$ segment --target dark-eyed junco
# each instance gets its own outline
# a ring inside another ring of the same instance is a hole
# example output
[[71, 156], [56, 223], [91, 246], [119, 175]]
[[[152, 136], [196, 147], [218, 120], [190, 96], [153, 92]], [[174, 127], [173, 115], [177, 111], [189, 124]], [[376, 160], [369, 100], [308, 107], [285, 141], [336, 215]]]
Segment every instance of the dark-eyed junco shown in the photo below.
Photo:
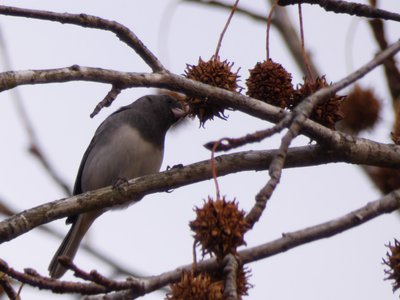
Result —
[[[168, 95], [148, 95], [140, 98], [131, 104], [121, 108], [112, 114], [99, 126], [82, 159], [74, 186], [73, 195], [115, 184], [119, 180], [125, 180], [157, 172], [159, 171], [163, 157], [164, 141], [167, 130], [179, 119], [185, 114], [178, 101]], [[71, 228], [54, 256], [49, 266], [50, 277], [59, 278], [67, 271], [58, 261], [58, 256], [65, 256], [72, 259], [75, 255], [83, 237], [95, 219], [106, 210], [97, 210], [67, 218], [67, 223], [72, 223]], [[133, 203], [141, 199], [132, 199]]]

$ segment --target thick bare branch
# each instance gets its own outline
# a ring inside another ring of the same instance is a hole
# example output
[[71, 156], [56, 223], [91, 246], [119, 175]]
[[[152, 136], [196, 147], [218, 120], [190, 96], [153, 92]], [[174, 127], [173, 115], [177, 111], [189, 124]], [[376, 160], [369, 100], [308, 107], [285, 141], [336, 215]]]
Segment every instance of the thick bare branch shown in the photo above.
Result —
[[4, 15], [37, 19], [52, 21], [64, 24], [71, 24], [89, 28], [104, 30], [112, 32], [116, 34], [118, 38], [134, 50], [147, 64], [154, 72], [162, 72], [166, 70], [158, 59], [141, 41], [130, 29], [114, 21], [110, 21], [99, 17], [83, 14], [79, 14], [59, 13], [48, 11], [20, 8], [0, 5], [0, 14]]
[[351, 15], [355, 15], [361, 17], [376, 18], [380, 18], [385, 20], [389, 20], [400, 21], [400, 15], [389, 11], [387, 11], [363, 4], [345, 1], [335, 0], [279, 0], [277, 4], [284, 6], [302, 3], [313, 4], [319, 5], [327, 11], [331, 11], [337, 13], [343, 13]]
[[[206, 160], [183, 167], [159, 173], [130, 180], [129, 185], [124, 193], [110, 187], [103, 188], [98, 190], [41, 205], [20, 213], [0, 222], [0, 244], [16, 237], [38, 226], [66, 216], [73, 215], [91, 210], [114, 206], [129, 202], [133, 198], [153, 193], [165, 191], [212, 178], [212, 174], [210, 161]], [[400, 167], [399, 147], [392, 145], [385, 145], [361, 139], [355, 139], [342, 144], [341, 148], [331, 149], [318, 146], [309, 146], [289, 149], [285, 163], [285, 168], [316, 165], [332, 162], [345, 162], [357, 164], [367, 164], [388, 167]], [[274, 157], [279, 153], [276, 149], [269, 151], [251, 151], [215, 157], [215, 165], [220, 177], [237, 172], [253, 170], [266, 170]]]
[[[293, 232], [282, 234], [281, 238], [272, 241], [264, 244], [246, 249], [238, 252], [239, 260], [244, 264], [253, 262], [270, 257], [277, 254], [282, 253], [294, 248], [311, 242], [330, 237], [350, 229], [361, 225], [377, 217], [387, 213], [391, 213], [400, 208], [400, 189], [389, 194], [378, 200], [371, 202], [360, 208], [333, 220]], [[193, 269], [193, 264], [189, 264], [161, 274], [157, 276], [149, 277], [145, 289], [147, 293], [154, 291], [168, 284], [178, 281], [183, 270], [189, 272]], [[215, 258], [206, 260], [196, 263], [196, 272], [210, 272], [220, 267]], [[126, 299], [117, 297], [129, 294], [132, 300], [142, 295], [135, 295], [133, 291], [125, 291], [107, 295], [108, 299]], [[101, 295], [93, 297], [86, 297], [87, 300], [104, 299]]]

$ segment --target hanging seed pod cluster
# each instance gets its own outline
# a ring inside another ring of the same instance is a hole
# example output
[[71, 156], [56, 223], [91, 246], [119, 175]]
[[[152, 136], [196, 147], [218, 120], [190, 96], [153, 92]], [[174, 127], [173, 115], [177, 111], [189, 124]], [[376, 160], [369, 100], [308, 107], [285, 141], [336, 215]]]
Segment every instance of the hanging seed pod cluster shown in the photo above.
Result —
[[[184, 76], [190, 79], [234, 92], [238, 90], [238, 82], [239, 78], [238, 71], [234, 72], [232, 70], [233, 63], [229, 63], [227, 60], [221, 61], [219, 57], [212, 57], [209, 61], [203, 61], [200, 57], [197, 65], [187, 65]], [[193, 116], [197, 116], [200, 122], [200, 125], [203, 126], [207, 120], [211, 120], [215, 117], [226, 119], [224, 112], [224, 110], [228, 108], [217, 99], [202, 97], [198, 97], [186, 96], [186, 102], [189, 107], [189, 113]]]
[[196, 219], [190, 223], [190, 227], [194, 234], [195, 242], [200, 245], [203, 256], [207, 254], [215, 255], [221, 261], [227, 254], [231, 254], [235, 255], [238, 247], [245, 244], [244, 237], [245, 232], [249, 229], [244, 217], [246, 213], [238, 208], [238, 204], [234, 201], [226, 201], [225, 198], [221, 199], [213, 200], [210, 197], [204, 204], [202, 208], [196, 208]]
[[[226, 275], [223, 270], [224, 269], [223, 260], [227, 254], [231, 254], [236, 255], [238, 246], [245, 245], [244, 235], [249, 229], [245, 220], [245, 212], [238, 208], [238, 204], [234, 201], [228, 201], [224, 198], [215, 200], [209, 198], [201, 208], [195, 208], [196, 219], [190, 222], [189, 226], [194, 233], [195, 244], [200, 245], [203, 256], [208, 254], [216, 257], [218, 262], [222, 267], [211, 273], [201, 273], [195, 276], [191, 273], [186, 272], [182, 273], [181, 279], [178, 283], [171, 285], [171, 291], [167, 296], [166, 300], [187, 299], [223, 300]], [[240, 265], [236, 273], [236, 281], [237, 293], [240, 300], [242, 295], [247, 295], [250, 284], [248, 283], [249, 271]]]
[[[280, 64], [270, 59], [256, 63], [253, 69], [249, 69], [250, 75], [246, 81], [247, 89], [247, 95], [254, 98], [275, 106], [285, 109], [292, 110], [303, 100], [317, 91], [330, 85], [327, 82], [325, 76], [319, 77], [314, 80], [304, 79], [304, 82], [298, 85], [295, 89], [292, 82], [292, 75]], [[222, 61], [217, 57], [212, 57], [209, 61], [203, 61], [200, 57], [197, 65], [187, 65], [184, 76], [190, 79], [194, 80], [231, 91], [235, 92], [239, 89], [238, 80], [239, 78], [238, 71], [234, 72], [232, 70], [233, 63]], [[188, 104], [190, 115], [198, 117], [200, 125], [204, 125], [206, 121], [211, 120], [215, 117], [226, 119], [224, 112], [228, 107], [216, 99], [205, 97], [201, 97], [187, 96], [185, 102]], [[337, 122], [343, 119], [343, 104], [346, 97], [334, 95], [314, 108], [310, 117], [314, 121], [334, 130]], [[363, 122], [356, 124], [363, 128], [368, 128], [375, 122], [379, 113], [379, 104], [373, 98], [371, 107], [364, 110], [364, 115], [361, 115]], [[350, 114], [349, 119], [352, 124], [358, 121], [352, 121]], [[369, 118], [363, 118], [367, 113]]]
[[[246, 82], [248, 90], [247, 95], [272, 105], [278, 106], [281, 108], [291, 110], [294, 108], [303, 100], [320, 89], [329, 86], [324, 76], [319, 77], [312, 81], [305, 79], [303, 83], [298, 85], [296, 89], [292, 85], [292, 75], [280, 64], [269, 59], [265, 61], [257, 63], [254, 68], [249, 70], [250, 75]], [[310, 117], [313, 120], [331, 129], [335, 129], [335, 124], [344, 117], [340, 108], [345, 98], [346, 97], [334, 95], [314, 108]]]
[[[331, 129], [335, 130], [335, 124], [339, 121], [343, 119], [343, 115], [341, 109], [342, 104], [345, 99], [344, 96], [333, 95], [322, 103], [317, 105], [312, 112], [310, 118], [316, 122], [321, 124]], [[307, 97], [311, 95], [317, 91], [330, 85], [327, 82], [325, 76], [318, 77], [313, 81], [305, 79], [303, 83], [299, 85], [294, 94], [293, 101], [293, 106], [295, 107], [302, 101]]]
[[249, 78], [246, 81], [247, 89], [247, 95], [251, 97], [282, 108], [287, 108], [292, 107], [292, 103], [294, 91], [292, 80], [292, 75], [280, 64], [269, 59], [262, 62], [258, 62], [253, 69], [249, 70], [250, 74]]
[[[170, 286], [171, 290], [167, 295], [166, 300], [224, 300], [224, 277], [217, 273], [207, 274], [209, 273], [201, 273], [197, 275], [193, 275], [192, 272], [183, 272], [180, 281]], [[242, 268], [237, 271], [237, 289], [238, 299], [242, 299], [243, 296], [248, 294], [248, 289], [251, 287], [248, 282], [248, 271]]]

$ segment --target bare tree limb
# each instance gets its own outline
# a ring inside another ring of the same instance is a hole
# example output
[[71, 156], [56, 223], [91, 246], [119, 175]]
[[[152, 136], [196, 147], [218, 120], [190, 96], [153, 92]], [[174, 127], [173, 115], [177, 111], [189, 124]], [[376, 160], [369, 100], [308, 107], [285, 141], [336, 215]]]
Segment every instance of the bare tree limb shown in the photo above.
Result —
[[[123, 194], [112, 187], [108, 187], [44, 204], [20, 213], [0, 222], [0, 244], [10, 240], [38, 226], [57, 219], [96, 209], [104, 208], [127, 203], [133, 198], [138, 198], [144, 195], [165, 191], [212, 178], [211, 166], [210, 161], [206, 160], [183, 167], [174, 169], [156, 174], [145, 176], [130, 180], [127, 188]], [[323, 164], [331, 162], [346, 162], [358, 164], [376, 165], [386, 167], [400, 167], [399, 147], [392, 145], [385, 145], [360, 139], [343, 144], [341, 148], [332, 149], [319, 146], [309, 146], [289, 149], [285, 163], [285, 167], [296, 167]], [[222, 155], [215, 158], [215, 165], [220, 176], [242, 171], [257, 170], [266, 170], [274, 157], [279, 153], [276, 149], [269, 151], [250, 151], [227, 155]]]
[[[129, 269], [107, 256], [92, 247], [87, 243], [84, 240], [80, 246], [80, 247], [94, 257], [98, 259], [108, 265], [113, 269], [113, 273], [119, 275], [125, 276], [144, 277], [143, 272], [136, 270]], [[42, 231], [61, 240], [66, 236], [57, 232], [51, 227], [46, 225], [43, 225], [36, 228]], [[6, 205], [4, 201], [0, 198], [0, 214], [2, 214], [9, 217], [16, 214], [15, 209], [12, 209]]]
[[[396, 190], [378, 200], [369, 203], [362, 207], [336, 219], [293, 232], [283, 234], [282, 238], [238, 252], [238, 256], [241, 262], [245, 264], [266, 258], [275, 255], [304, 244], [324, 238], [330, 237], [360, 225], [383, 214], [392, 212], [400, 208], [400, 190]], [[42, 277], [31, 270], [21, 273], [9, 268], [5, 262], [1, 261], [0, 267], [2, 271], [8, 274], [12, 277], [22, 282], [30, 282], [35, 286], [39, 286], [50, 289], [57, 292], [63, 292], [70, 291], [88, 294], [106, 293], [100, 290], [105, 288], [98, 285], [59, 281]], [[124, 291], [107, 295], [107, 299], [126, 299], [120, 297], [130, 295], [130, 299], [134, 299], [145, 294], [156, 290], [168, 284], [178, 281], [183, 270], [190, 271], [193, 267], [192, 263], [167, 272], [141, 280], [139, 279], [127, 279], [126, 283], [132, 284], [132, 288]], [[215, 258], [196, 263], [196, 272], [213, 271], [220, 267]], [[103, 299], [104, 295], [94, 297], [85, 297], [85, 299]]]
[[386, 20], [400, 21], [400, 15], [389, 11], [387, 11], [363, 4], [338, 0], [279, 0], [278, 3], [279, 5], [284, 6], [302, 3], [312, 4], [316, 4], [322, 7], [327, 11], [331, 11], [337, 13], [343, 13], [351, 15], [355, 15], [361, 17], [376, 18], [380, 18]]
[[0, 14], [4, 15], [37, 19], [52, 21], [64, 24], [66, 23], [76, 25], [83, 27], [98, 29], [113, 32], [123, 42], [133, 49], [146, 63], [154, 72], [163, 72], [167, 70], [165, 68], [158, 59], [141, 41], [130, 29], [114, 21], [111, 21], [94, 16], [85, 14], [79, 14], [59, 13], [48, 11], [29, 9], [0, 5]]
[[[395, 211], [400, 208], [400, 190], [396, 190], [378, 200], [371, 202], [360, 208], [333, 220], [292, 232], [282, 234], [282, 237], [264, 244], [246, 249], [238, 252], [238, 257], [243, 264], [246, 264], [270, 257], [277, 254], [282, 253], [299, 246], [325, 238], [331, 237], [345, 231], [361, 225], [381, 215]], [[178, 268], [171, 271], [165, 272], [159, 275], [148, 278], [148, 282], [145, 288], [147, 293], [151, 292], [171, 283], [179, 281], [182, 271], [191, 271], [193, 267], [192, 263]], [[213, 258], [196, 263], [196, 273], [216, 270], [221, 265], [214, 258]], [[129, 292], [132, 300], [142, 295], [136, 295], [131, 291], [125, 291], [107, 295], [107, 299], [102, 296], [85, 297], [86, 300], [109, 299], [124, 299], [119, 297]]]

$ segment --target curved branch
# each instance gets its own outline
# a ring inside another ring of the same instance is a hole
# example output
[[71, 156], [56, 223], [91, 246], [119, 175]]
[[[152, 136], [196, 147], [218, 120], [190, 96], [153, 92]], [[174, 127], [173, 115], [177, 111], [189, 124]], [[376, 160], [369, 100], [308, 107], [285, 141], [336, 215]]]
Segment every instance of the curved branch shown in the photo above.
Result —
[[[0, 244], [10, 240], [38, 226], [52, 221], [61, 218], [92, 210], [128, 203], [132, 198], [139, 198], [145, 195], [165, 191], [212, 178], [211, 165], [209, 159], [180, 168], [177, 168], [167, 171], [130, 180], [129, 185], [124, 192], [108, 187], [67, 198], [58, 200], [29, 209], [0, 222]], [[389, 167], [400, 167], [399, 147], [371, 142], [362, 143], [360, 138], [356, 142], [343, 144], [342, 148], [331, 149], [318, 146], [308, 146], [289, 149], [284, 167], [288, 168], [323, 164], [335, 162], [345, 162], [359, 164], [368, 164]], [[222, 155], [215, 158], [215, 166], [220, 176], [243, 171], [258, 170], [265, 170], [277, 154], [278, 150], [268, 151], [249, 151], [226, 155]]]
[[112, 32], [116, 34], [118, 38], [134, 50], [147, 64], [154, 72], [162, 72], [167, 70], [165, 68], [158, 59], [141, 41], [130, 29], [114, 21], [110, 21], [99, 17], [85, 14], [81, 14], [59, 13], [48, 11], [29, 9], [0, 5], [0, 14], [4, 15], [45, 20], [57, 22], [64, 24], [71, 24], [89, 28], [104, 30]]
[[400, 21], [400, 15], [389, 11], [387, 11], [370, 6], [363, 4], [357, 3], [338, 0], [279, 0], [278, 3], [279, 5], [284, 6], [302, 3], [315, 4], [320, 6], [327, 11], [331, 11], [337, 13], [343, 13], [351, 15], [355, 15], [360, 17], [375, 18], [380, 18], [386, 20]]

